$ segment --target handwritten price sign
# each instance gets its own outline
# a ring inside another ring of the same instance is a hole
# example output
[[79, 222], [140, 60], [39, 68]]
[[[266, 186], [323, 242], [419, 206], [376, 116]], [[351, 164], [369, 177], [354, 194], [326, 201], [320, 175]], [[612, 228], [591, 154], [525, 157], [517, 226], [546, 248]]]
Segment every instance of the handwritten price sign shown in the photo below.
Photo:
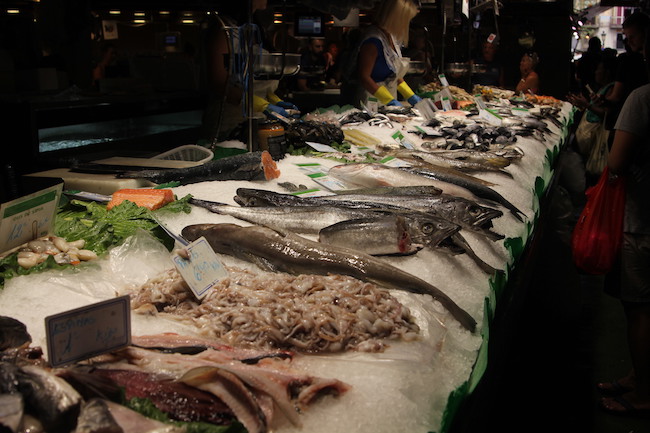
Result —
[[202, 299], [212, 287], [228, 275], [226, 270], [218, 259], [214, 251], [205, 238], [203, 236], [185, 247], [186, 257], [178, 255], [174, 255], [172, 259], [177, 269], [198, 299]]
[[53, 367], [75, 362], [128, 346], [131, 340], [130, 311], [130, 299], [127, 295], [49, 316], [45, 318], [46, 334], [49, 361]]

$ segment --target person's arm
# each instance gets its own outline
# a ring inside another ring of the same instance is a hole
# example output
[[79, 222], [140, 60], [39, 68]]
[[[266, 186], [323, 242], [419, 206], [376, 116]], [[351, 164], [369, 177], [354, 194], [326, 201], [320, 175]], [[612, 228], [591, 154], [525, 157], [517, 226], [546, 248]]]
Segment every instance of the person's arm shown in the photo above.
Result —
[[371, 94], [375, 94], [379, 87], [376, 82], [372, 79], [371, 75], [378, 55], [377, 47], [372, 43], [366, 43], [361, 46], [358, 57], [357, 76], [363, 87]]
[[640, 137], [630, 132], [623, 130], [616, 130], [613, 144], [608, 156], [608, 167], [613, 174], [620, 174], [626, 172], [632, 161], [637, 147], [640, 141]]

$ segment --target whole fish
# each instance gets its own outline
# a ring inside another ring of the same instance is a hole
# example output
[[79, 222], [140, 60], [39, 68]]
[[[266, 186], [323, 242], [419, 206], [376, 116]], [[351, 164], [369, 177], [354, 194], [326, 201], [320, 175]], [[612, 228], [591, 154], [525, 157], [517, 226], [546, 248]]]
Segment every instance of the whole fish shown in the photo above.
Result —
[[478, 182], [474, 182], [464, 177], [455, 176], [441, 170], [429, 170], [410, 168], [393, 168], [382, 164], [370, 163], [336, 165], [327, 172], [333, 177], [351, 184], [364, 187], [375, 186], [390, 186], [433, 185], [441, 189], [444, 193], [472, 200], [479, 198], [486, 199], [496, 202], [509, 209], [518, 220], [522, 221], [521, 212], [515, 206], [494, 190]]
[[319, 230], [319, 242], [346, 247], [372, 255], [413, 254], [425, 246], [436, 247], [445, 239], [459, 231], [461, 227], [441, 219], [433, 219], [425, 215], [409, 214], [394, 214], [385, 216], [342, 221]]
[[[480, 205], [474, 201], [445, 194], [434, 196], [411, 196], [360, 194], [353, 194], [354, 200], [360, 203], [371, 203], [377, 206], [401, 207], [435, 215], [459, 225], [463, 228], [486, 236], [492, 240], [501, 240], [504, 236], [491, 230], [493, 226], [492, 220], [503, 215], [500, 210]], [[345, 193], [332, 196], [325, 196], [321, 199], [332, 202], [341, 202], [346, 203], [348, 199], [347, 190]]]
[[366, 209], [385, 210], [393, 213], [415, 211], [444, 219], [471, 231], [484, 235], [490, 239], [495, 240], [503, 239], [502, 235], [492, 231], [492, 220], [503, 215], [502, 211], [481, 205], [473, 201], [445, 194], [435, 195], [415, 193], [419, 187], [412, 191], [410, 195], [392, 195], [388, 192], [394, 191], [409, 192], [408, 187], [387, 187], [382, 188], [351, 190], [343, 191], [336, 195], [316, 197], [302, 197], [257, 189], [239, 188], [235, 197], [235, 201], [242, 206], [251, 207], [262, 206], [333, 206], [357, 209]]
[[267, 151], [239, 154], [207, 162], [201, 165], [185, 168], [150, 170], [129, 171], [115, 175], [119, 178], [130, 178], [145, 179], [158, 184], [177, 181], [182, 185], [206, 181], [237, 180], [271, 180], [279, 177], [280, 173], [275, 162]]
[[367, 217], [373, 215], [383, 215], [387, 213], [379, 209], [358, 209], [330, 206], [277, 206], [255, 207], [242, 207], [191, 198], [190, 203], [221, 215], [228, 215], [250, 223], [288, 230], [295, 232], [309, 234], [316, 234], [323, 228], [341, 221]]
[[[417, 151], [405, 149], [388, 152], [388, 155], [411, 162], [418, 164], [432, 164], [436, 166], [456, 169], [464, 172], [467, 171], [493, 171], [510, 174], [502, 170], [504, 166], [508, 166], [509, 162], [506, 158], [492, 159], [486, 159], [482, 161], [477, 158], [473, 160], [460, 158], [451, 158], [436, 152], [431, 152]], [[493, 164], [489, 161], [499, 161]]]
[[193, 242], [203, 235], [216, 252], [232, 255], [256, 264], [265, 270], [286, 272], [294, 274], [319, 274], [324, 275], [332, 273], [346, 275], [395, 289], [430, 295], [441, 303], [463, 327], [474, 333], [476, 322], [466, 311], [461, 308], [448, 296], [436, 287], [421, 279], [372, 256], [351, 249], [315, 242], [290, 233], [276, 231], [269, 228], [257, 226], [242, 227], [234, 224], [198, 224], [185, 227], [182, 231], [182, 236]]
[[507, 158], [494, 152], [490, 151], [469, 150], [465, 149], [449, 150], [437, 149], [439, 150], [430, 150], [425, 153], [439, 155], [449, 159], [453, 159], [481, 164], [485, 164], [493, 167], [504, 168], [510, 165], [511, 161]]
[[519, 216], [524, 214], [500, 194], [493, 189], [488, 187], [482, 182], [475, 181], [469, 176], [459, 176], [447, 170], [440, 169], [436, 167], [430, 168], [400, 168], [402, 170], [428, 178], [439, 180], [455, 184], [468, 190], [477, 197], [498, 203], [510, 210], [513, 215], [520, 221], [524, 220]]
[[376, 163], [359, 163], [357, 164], [345, 164], [337, 165], [329, 169], [328, 174], [334, 178], [338, 179], [349, 185], [366, 188], [371, 187], [400, 186], [433, 186], [439, 189], [444, 193], [466, 198], [473, 199], [476, 197], [468, 190], [451, 183], [421, 176], [399, 169]]

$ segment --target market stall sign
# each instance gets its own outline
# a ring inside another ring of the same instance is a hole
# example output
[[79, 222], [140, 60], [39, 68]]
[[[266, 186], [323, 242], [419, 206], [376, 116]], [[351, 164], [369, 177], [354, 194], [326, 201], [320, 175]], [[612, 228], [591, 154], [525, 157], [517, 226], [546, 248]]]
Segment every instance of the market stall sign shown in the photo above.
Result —
[[228, 276], [227, 271], [219, 260], [216, 254], [205, 238], [206, 237], [202, 237], [182, 248], [182, 254], [176, 254], [171, 258], [177, 269], [196, 297], [199, 300], [206, 296], [209, 290], [211, 289], [222, 280]]
[[53, 225], [57, 206], [62, 192], [63, 182], [50, 187], [0, 205], [0, 252], [6, 251], [32, 240], [49, 234]]
[[130, 306], [130, 297], [126, 295], [113, 299], [100, 302], [54, 315], [45, 318], [46, 336], [49, 362], [54, 367], [76, 362], [129, 346], [131, 339]]

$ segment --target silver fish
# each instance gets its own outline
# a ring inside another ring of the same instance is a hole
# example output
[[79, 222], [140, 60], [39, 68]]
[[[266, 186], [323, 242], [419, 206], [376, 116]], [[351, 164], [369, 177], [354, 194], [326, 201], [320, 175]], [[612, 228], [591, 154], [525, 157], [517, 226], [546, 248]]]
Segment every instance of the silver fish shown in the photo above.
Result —
[[[460, 158], [451, 158], [442, 153], [406, 150], [400, 150], [389, 152], [389, 155], [401, 159], [418, 164], [426, 163], [448, 168], [452, 168], [463, 171], [495, 171], [507, 174], [510, 174], [502, 170], [503, 165], [493, 165], [489, 163], [490, 159], [482, 161], [477, 158], [473, 160]], [[504, 158], [501, 159], [508, 165], [509, 161]]]
[[373, 255], [413, 254], [425, 246], [436, 247], [439, 243], [460, 230], [459, 226], [440, 219], [433, 219], [424, 215], [417, 215], [413, 213], [406, 215], [395, 214], [377, 218], [368, 218], [343, 221], [324, 228], [319, 233], [319, 242], [346, 247]]
[[242, 206], [252, 207], [259, 206], [321, 206], [328, 207], [333, 206], [357, 209], [385, 210], [387, 212], [399, 214], [417, 211], [449, 221], [471, 231], [482, 234], [493, 240], [503, 239], [503, 236], [490, 230], [493, 226], [491, 220], [503, 215], [502, 211], [481, 205], [473, 201], [445, 194], [426, 194], [426, 188], [418, 187], [385, 187], [343, 191], [336, 195], [316, 197], [302, 197], [257, 189], [241, 188], [237, 190], [236, 202]]
[[[370, 203], [379, 206], [401, 207], [435, 215], [459, 225], [463, 228], [486, 236], [492, 240], [501, 240], [504, 236], [492, 231], [492, 220], [503, 215], [500, 210], [480, 205], [474, 201], [445, 194], [437, 196], [414, 196], [355, 194], [353, 199], [361, 203]], [[348, 200], [348, 194], [338, 194], [340, 195], [322, 197], [323, 200], [335, 202]]]
[[498, 203], [509, 209], [518, 220], [522, 221], [520, 210], [494, 190], [478, 182], [471, 181], [465, 177], [459, 177], [442, 170], [407, 168], [394, 168], [382, 164], [368, 163], [336, 165], [328, 171], [331, 176], [354, 185], [365, 187], [374, 186], [390, 186], [433, 185], [441, 189], [444, 193], [472, 200], [479, 198], [490, 200]]
[[221, 215], [228, 215], [250, 223], [283, 229], [306, 234], [316, 234], [323, 228], [341, 221], [367, 217], [371, 215], [385, 215], [384, 211], [377, 209], [357, 209], [329, 206], [302, 206], [298, 207], [294, 206], [241, 207], [191, 198], [190, 203], [204, 208]]
[[106, 401], [99, 398], [93, 398], [84, 403], [77, 421], [77, 426], [73, 433], [116, 433], [124, 431], [112, 415]]
[[466, 198], [473, 199], [476, 197], [468, 190], [451, 183], [431, 178], [428, 178], [396, 168], [390, 167], [383, 164], [371, 163], [360, 163], [358, 164], [347, 164], [337, 165], [331, 168], [328, 172], [329, 175], [346, 183], [353, 186], [358, 187], [411, 186], [433, 186], [439, 189], [444, 193]]
[[0, 394], [0, 426], [7, 428], [9, 432], [15, 432], [22, 431], [22, 424], [24, 412], [24, 405], [22, 396], [19, 394]]
[[296, 274], [342, 274], [395, 289], [430, 295], [441, 303], [463, 327], [474, 333], [476, 321], [441, 290], [421, 279], [372, 256], [347, 248], [323, 244], [306, 239], [294, 234], [273, 230], [269, 228], [257, 226], [242, 227], [234, 224], [198, 224], [185, 227], [182, 231], [182, 236], [191, 241], [204, 236], [216, 252], [232, 255], [254, 263], [266, 270], [286, 272]]
[[206, 181], [237, 180], [269, 180], [279, 177], [279, 172], [275, 163], [267, 151], [239, 154], [207, 162], [203, 164], [186, 168], [151, 170], [129, 171], [116, 174], [116, 178], [128, 178], [145, 179], [158, 184], [176, 181], [183, 185]]

